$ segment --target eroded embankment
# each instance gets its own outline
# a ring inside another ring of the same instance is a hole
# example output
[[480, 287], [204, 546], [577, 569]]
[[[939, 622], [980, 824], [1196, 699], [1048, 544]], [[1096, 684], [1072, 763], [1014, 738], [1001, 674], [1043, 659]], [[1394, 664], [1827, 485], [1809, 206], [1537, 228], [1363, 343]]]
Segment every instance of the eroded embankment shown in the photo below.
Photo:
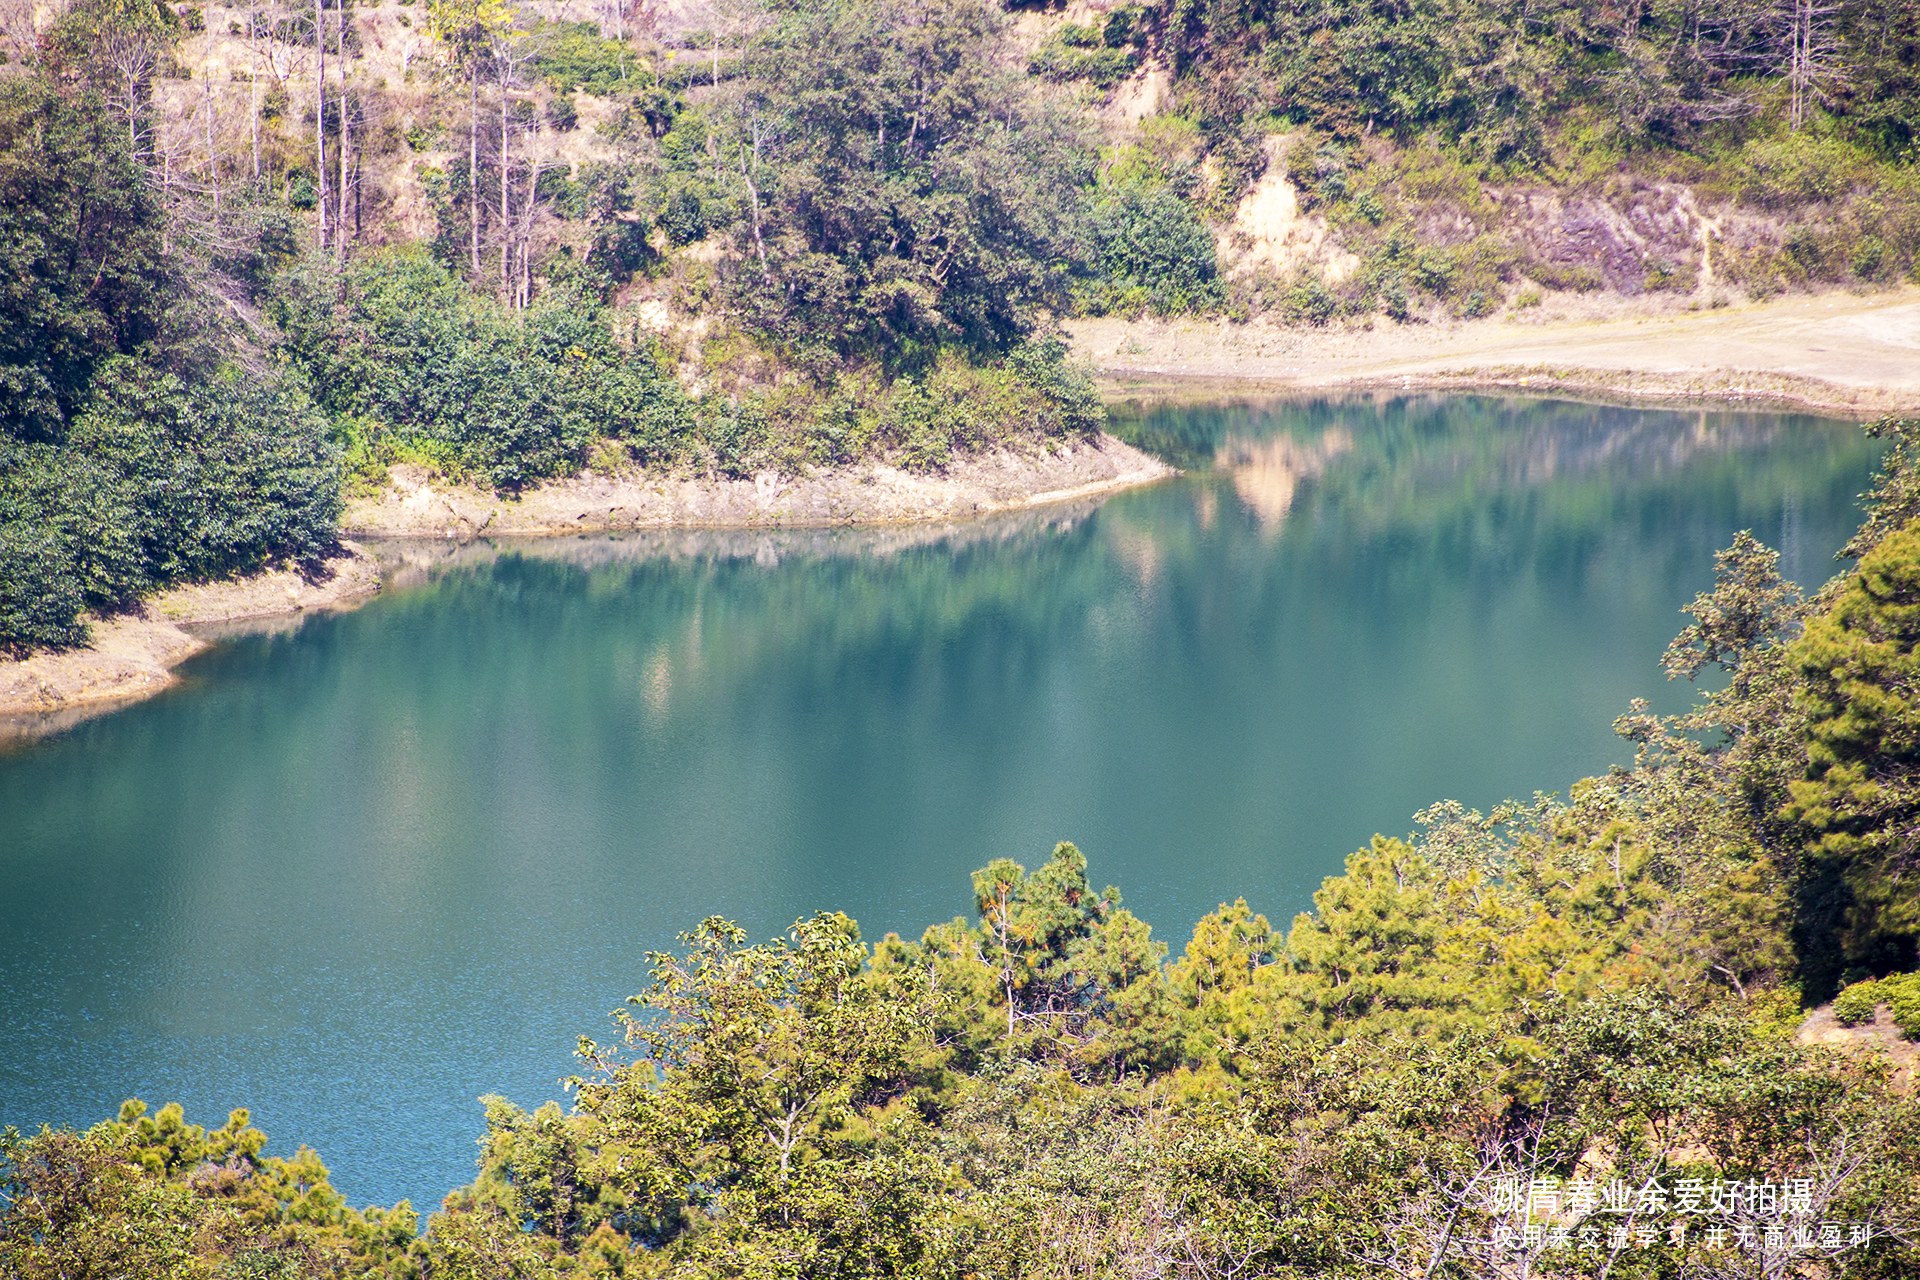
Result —
[[1104, 433], [1096, 439], [1030, 451], [998, 450], [954, 461], [941, 473], [918, 474], [878, 463], [859, 464], [794, 477], [766, 471], [753, 479], [702, 479], [642, 473], [608, 476], [589, 475], [546, 484], [517, 497], [502, 497], [470, 487], [432, 484], [420, 468], [402, 465], [390, 469], [390, 483], [374, 496], [351, 502], [342, 522], [348, 532], [361, 537], [470, 537], [479, 535], [572, 533], [588, 530], [706, 527], [761, 528], [946, 520], [1065, 501], [1142, 484], [1174, 473], [1166, 464]]

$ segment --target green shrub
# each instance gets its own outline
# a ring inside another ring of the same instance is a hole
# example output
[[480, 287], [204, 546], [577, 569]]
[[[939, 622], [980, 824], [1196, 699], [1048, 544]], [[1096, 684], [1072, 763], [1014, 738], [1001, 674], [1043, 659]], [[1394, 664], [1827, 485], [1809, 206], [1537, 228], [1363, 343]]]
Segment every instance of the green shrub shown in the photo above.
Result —
[[1101, 279], [1081, 289], [1081, 308], [1099, 314], [1147, 309], [1162, 315], [1214, 309], [1222, 302], [1214, 240], [1191, 207], [1165, 186], [1141, 182], [1108, 190], [1096, 206], [1093, 223]]
[[1739, 194], [1743, 199], [1769, 208], [1787, 208], [1804, 203], [1832, 201], [1846, 192], [1861, 175], [1865, 159], [1855, 149], [1834, 139], [1818, 137], [1807, 131], [1751, 142], [1740, 153], [1738, 168], [1740, 176]]
[[601, 38], [594, 22], [544, 24], [539, 28], [541, 41], [534, 68], [556, 94], [567, 95], [580, 88], [603, 98], [641, 84], [653, 84], [656, 78], [623, 42]]
[[1446, 249], [1436, 247], [1420, 250], [1413, 260], [1411, 273], [1413, 285], [1436, 298], [1444, 299], [1452, 293], [1460, 273], [1460, 264], [1455, 255]]
[[972, 365], [951, 352], [922, 378], [895, 382], [881, 416], [881, 431], [900, 453], [903, 466], [913, 470], [938, 470], [956, 454], [976, 451], [1004, 441], [1083, 437], [1105, 428], [1106, 414], [1086, 369], [1067, 361], [1065, 343], [1052, 339], [1023, 344], [1002, 361], [986, 366]]
[[1870, 280], [1878, 275], [1887, 255], [1886, 244], [1879, 236], [1863, 235], [1851, 247], [1848, 254], [1850, 270], [1862, 280]]
[[1920, 973], [1907, 973], [1881, 979], [1878, 985], [1878, 1001], [1889, 1005], [1894, 1020], [1905, 1039], [1920, 1040]]
[[1377, 296], [1384, 312], [1393, 320], [1405, 322], [1411, 313], [1409, 299], [1402, 281], [1396, 277], [1387, 280], [1380, 285]]
[[1875, 980], [1870, 979], [1847, 986], [1836, 998], [1833, 1007], [1836, 1020], [1843, 1026], [1852, 1027], [1870, 1024], [1875, 1020], [1877, 1007], [1880, 1000], [1879, 985]]
[[1139, 60], [1130, 49], [1103, 47], [1097, 33], [1087, 32], [1092, 42], [1089, 48], [1067, 43], [1061, 36], [1041, 47], [1028, 64], [1029, 73], [1057, 82], [1084, 80], [1102, 89], [1111, 88], [1132, 73]]
[[1320, 326], [1327, 324], [1338, 312], [1340, 303], [1338, 298], [1316, 277], [1306, 276], [1287, 291], [1282, 303], [1282, 313], [1288, 324]]
[[1146, 15], [1145, 7], [1138, 5], [1129, 5], [1110, 10], [1101, 29], [1102, 43], [1109, 48], [1121, 48], [1142, 42], [1144, 36], [1143, 25]]
[[589, 441], [602, 434], [626, 441], [643, 462], [676, 462], [686, 443], [691, 410], [678, 385], [646, 351], [630, 352], [617, 346], [593, 301], [572, 289], [556, 289], [523, 314], [475, 298], [439, 264], [416, 250], [366, 256], [343, 268], [317, 260], [281, 280], [272, 305], [285, 335], [282, 350], [310, 379], [322, 407], [358, 449], [371, 449], [383, 435], [446, 446], [497, 489], [517, 489], [544, 477], [578, 473]]
[[337, 452], [327, 443], [324, 424], [294, 380], [263, 377], [230, 367], [195, 385], [124, 356], [105, 366], [95, 380], [92, 402], [60, 445], [13, 445], [0, 468], [0, 650], [15, 652], [84, 642], [81, 609], [115, 610], [168, 583], [253, 570], [274, 559], [314, 560], [331, 548], [341, 503]]

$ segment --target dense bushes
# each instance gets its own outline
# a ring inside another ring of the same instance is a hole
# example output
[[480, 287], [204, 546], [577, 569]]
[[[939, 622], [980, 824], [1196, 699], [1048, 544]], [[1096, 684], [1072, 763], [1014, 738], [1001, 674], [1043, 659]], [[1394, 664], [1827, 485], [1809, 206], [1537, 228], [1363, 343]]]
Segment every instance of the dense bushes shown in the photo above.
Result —
[[557, 288], [527, 312], [517, 314], [473, 296], [443, 268], [420, 252], [401, 252], [358, 259], [346, 268], [316, 262], [282, 280], [273, 305], [285, 336], [282, 351], [311, 381], [337, 435], [349, 443], [352, 464], [374, 473], [398, 457], [417, 457], [505, 490], [583, 469], [594, 440], [608, 441], [633, 464], [733, 478], [883, 457], [920, 470], [939, 469], [955, 455], [1002, 443], [1090, 434], [1105, 422], [1087, 372], [1069, 363], [1059, 340], [1036, 340], [984, 361], [948, 349], [924, 369], [890, 377], [879, 367], [858, 365], [817, 378], [791, 377], [768, 390], [690, 397], [651, 349], [620, 347], [599, 308], [577, 294]]
[[1093, 225], [1098, 273], [1077, 290], [1080, 306], [1090, 314], [1136, 313], [1145, 309], [1161, 315], [1213, 310], [1222, 302], [1213, 237], [1191, 207], [1163, 183], [1132, 182], [1107, 190], [1094, 206]]
[[1848, 985], [1835, 999], [1833, 1009], [1835, 1019], [1843, 1026], [1854, 1027], [1874, 1024], [1880, 1004], [1888, 1005], [1893, 1019], [1905, 1038], [1920, 1041], [1920, 973], [1903, 973], [1879, 979], [1868, 979]]
[[0, 291], [0, 617], [0, 652], [79, 643], [87, 635], [81, 611], [120, 609], [167, 582], [253, 569], [273, 558], [317, 559], [331, 543], [339, 500], [335, 457], [299, 381], [235, 365], [222, 351], [217, 323], [190, 294], [161, 250], [166, 213], [152, 197], [121, 130], [105, 128], [98, 100], [71, 100], [45, 80], [17, 77], [0, 82], [0, 239], [7, 288]]
[[595, 23], [586, 22], [561, 22], [536, 26], [533, 36], [535, 69], [555, 94], [569, 95], [579, 89], [603, 97], [611, 96], [630, 87], [653, 86], [656, 78], [623, 41], [602, 38]]
[[0, 643], [15, 653], [35, 646], [76, 644], [85, 639], [80, 610], [115, 610], [172, 581], [211, 577], [256, 569], [271, 559], [318, 560], [331, 547], [339, 509], [339, 471], [322, 422], [295, 383], [263, 380], [230, 367], [192, 386], [123, 356], [109, 363], [94, 381], [91, 404], [72, 425], [63, 444], [0, 443], [7, 456], [0, 468]]
[[615, 344], [596, 307], [570, 291], [557, 289], [520, 315], [477, 297], [423, 252], [403, 251], [360, 258], [345, 267], [316, 260], [279, 282], [272, 307], [284, 335], [281, 351], [313, 382], [318, 402], [360, 461], [377, 458], [396, 447], [427, 451], [504, 489], [516, 489], [543, 477], [578, 472], [590, 440], [600, 433], [629, 443], [642, 458], [669, 456], [689, 417], [689, 406], [674, 381], [647, 352], [629, 353]]

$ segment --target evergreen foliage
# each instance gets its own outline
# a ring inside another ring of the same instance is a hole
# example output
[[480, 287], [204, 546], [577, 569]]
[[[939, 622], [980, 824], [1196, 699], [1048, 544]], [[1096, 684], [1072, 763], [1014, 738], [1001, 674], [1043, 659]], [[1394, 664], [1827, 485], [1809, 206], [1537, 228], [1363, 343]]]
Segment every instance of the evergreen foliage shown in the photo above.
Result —
[[1085, 256], [1078, 189], [1091, 177], [1092, 161], [1079, 121], [1052, 110], [1001, 61], [1002, 16], [983, 0], [889, 3], [768, 6], [765, 29], [745, 52], [745, 99], [719, 146], [742, 183], [728, 303], [747, 331], [763, 336], [803, 369], [826, 370], [845, 360], [876, 360], [889, 369], [922, 367], [950, 343], [991, 358], [1034, 333], [1043, 311], [1065, 301], [1065, 266]]
[[1144, 309], [1162, 316], [1214, 309], [1222, 300], [1214, 241], [1191, 207], [1164, 183], [1131, 182], [1109, 190], [1094, 206], [1092, 223], [1098, 274], [1080, 289], [1079, 305], [1092, 314], [1137, 312]]
[[595, 304], [571, 290], [556, 290], [520, 316], [474, 297], [438, 263], [416, 250], [363, 257], [343, 267], [318, 259], [280, 279], [272, 301], [286, 356], [307, 375], [338, 434], [364, 457], [379, 457], [397, 447], [424, 452], [482, 476], [497, 489], [517, 489], [540, 478], [580, 471], [589, 441], [600, 434], [629, 443], [642, 459], [668, 456], [689, 414], [687, 398], [647, 351], [628, 352], [616, 345]]
[[85, 405], [96, 368], [113, 355], [129, 355], [160, 339], [174, 295], [172, 273], [161, 257], [163, 215], [100, 100], [70, 100], [39, 79], [15, 76], [0, 80], [0, 275], [9, 285], [0, 295], [0, 432], [15, 442], [55, 442], [62, 438], [68, 420]]
[[1807, 721], [1807, 776], [1790, 784], [1791, 803], [1784, 812], [1814, 833], [1807, 855], [1818, 869], [1832, 868], [1836, 901], [1828, 907], [1846, 961], [1875, 971], [1912, 964], [1920, 909], [1910, 888], [1916, 853], [1914, 825], [1920, 809], [1914, 774], [1920, 759], [1920, 711], [1913, 704], [1920, 638], [1920, 529], [1910, 525], [1888, 536], [1848, 575], [1828, 608], [1811, 618], [1789, 654], [1804, 680], [1799, 696]]

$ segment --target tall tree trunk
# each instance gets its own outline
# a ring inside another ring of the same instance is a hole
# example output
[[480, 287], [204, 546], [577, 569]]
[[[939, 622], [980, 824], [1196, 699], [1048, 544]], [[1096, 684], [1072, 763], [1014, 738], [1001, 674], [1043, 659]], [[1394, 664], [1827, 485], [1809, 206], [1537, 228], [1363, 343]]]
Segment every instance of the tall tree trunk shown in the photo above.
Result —
[[470, 145], [469, 168], [469, 199], [471, 220], [470, 263], [471, 279], [477, 286], [480, 272], [480, 195], [477, 177], [477, 137], [480, 126], [477, 103], [477, 65], [469, 65], [470, 89]]
[[529, 170], [527, 189], [523, 210], [518, 249], [519, 265], [517, 288], [517, 307], [523, 311], [529, 306], [531, 289], [530, 265], [531, 225], [536, 212], [537, 181], [540, 175], [540, 166], [530, 153], [528, 166]]
[[335, 224], [337, 242], [342, 253], [346, 251], [347, 241], [345, 230], [347, 225], [349, 172], [348, 160], [350, 149], [350, 123], [348, 117], [348, 76], [350, 68], [345, 48], [345, 38], [348, 20], [347, 0], [337, 0], [338, 20], [336, 49], [340, 66], [341, 90], [339, 101], [339, 138], [336, 150], [339, 172], [339, 184], [337, 196], [338, 214]]
[[510, 100], [508, 94], [510, 74], [510, 59], [503, 58], [501, 62], [501, 112], [500, 163], [501, 269], [500, 284], [502, 301], [510, 299], [510, 257], [513, 233], [510, 211]]
[[325, 98], [325, 32], [323, 0], [315, 0], [314, 7], [315, 22], [314, 33], [317, 59], [316, 66], [316, 195], [318, 247], [324, 251], [328, 245], [327, 227], [328, 207], [327, 165], [324, 132]]
[[250, 123], [252, 147], [253, 177], [257, 187], [261, 172], [259, 136], [258, 74], [259, 66], [258, 37], [259, 19], [258, 10], [249, 12], [250, 69], [249, 73], [250, 93]]
[[212, 36], [208, 35], [208, 60], [203, 65], [203, 105], [206, 115], [205, 128], [209, 165], [209, 177], [213, 212], [217, 217], [219, 210], [219, 177], [217, 152], [215, 148], [213, 100], [211, 90], [212, 79], [211, 68]]

